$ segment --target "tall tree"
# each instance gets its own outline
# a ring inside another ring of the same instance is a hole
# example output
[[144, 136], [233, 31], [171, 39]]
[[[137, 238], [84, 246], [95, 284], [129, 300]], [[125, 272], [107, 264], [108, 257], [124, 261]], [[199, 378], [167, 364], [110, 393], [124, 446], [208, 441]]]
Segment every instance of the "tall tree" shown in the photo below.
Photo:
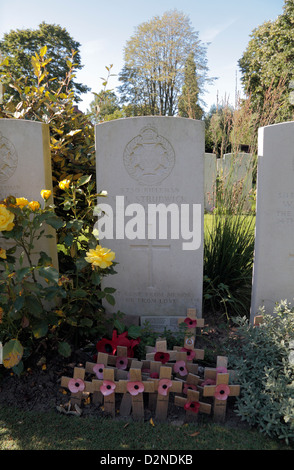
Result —
[[239, 65], [242, 73], [242, 81], [245, 89], [252, 102], [255, 111], [261, 111], [264, 107], [269, 96], [269, 92], [273, 92], [278, 89], [282, 99], [280, 103], [279, 111], [275, 119], [276, 121], [287, 120], [293, 118], [293, 106], [289, 97], [291, 90], [290, 84], [294, 77], [294, 9], [293, 0], [285, 0], [283, 12], [275, 21], [268, 21], [257, 28], [253, 30], [247, 48], [239, 61]]
[[[74, 51], [74, 70], [82, 69], [80, 53], [79, 54], [80, 43], [74, 40], [67, 31], [66, 29], [54, 24], [47, 24], [43, 21], [36, 30], [31, 29], [13, 30], [5, 34], [3, 38], [0, 42], [0, 50], [3, 57], [9, 58], [10, 70], [15, 80], [25, 76], [29, 87], [36, 83], [36, 78], [31, 60], [32, 55], [38, 53], [42, 47], [47, 46], [48, 55], [51, 60], [46, 67], [48, 74], [48, 79], [57, 79], [55, 84], [52, 80], [52, 89], [58, 89], [61, 81], [63, 81], [69, 68], [67, 62], [71, 60]], [[88, 87], [72, 80], [69, 86], [73, 89], [77, 101], [79, 101], [79, 94], [89, 91]], [[13, 95], [13, 89], [6, 87], [6, 91]]]
[[179, 116], [183, 117], [187, 117], [193, 119], [200, 119], [203, 115], [203, 111], [198, 103], [199, 95], [200, 90], [199, 90], [197, 73], [196, 70], [196, 65], [193, 52], [191, 52], [188, 57], [186, 61], [184, 72], [184, 84], [182, 89], [182, 93], [179, 98], [178, 109]]
[[184, 81], [184, 73], [186, 61], [190, 54], [193, 53], [198, 73], [198, 83], [201, 90], [207, 77], [207, 71], [206, 46], [198, 39], [198, 33], [192, 27], [189, 17], [176, 10], [172, 10], [163, 14], [162, 17], [156, 16], [149, 21], [141, 24], [137, 27], [134, 35], [127, 41], [124, 51], [124, 58], [125, 64], [119, 76], [122, 86], [118, 88], [123, 102], [133, 107], [135, 114], [167, 115], [171, 116], [176, 114], [178, 109], [178, 100]]

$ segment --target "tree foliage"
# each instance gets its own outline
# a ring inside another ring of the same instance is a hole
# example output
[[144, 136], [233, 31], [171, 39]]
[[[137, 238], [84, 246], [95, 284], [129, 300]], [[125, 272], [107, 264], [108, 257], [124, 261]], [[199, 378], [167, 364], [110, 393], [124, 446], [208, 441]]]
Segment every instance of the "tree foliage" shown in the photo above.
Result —
[[[66, 29], [54, 24], [47, 24], [43, 21], [36, 30], [31, 29], [13, 30], [5, 34], [3, 38], [0, 42], [0, 50], [3, 56], [9, 58], [10, 68], [10, 72], [15, 80], [25, 77], [26, 85], [29, 86], [36, 85], [36, 77], [31, 58], [34, 54], [38, 53], [40, 49], [46, 46], [50, 60], [46, 65], [48, 80], [52, 80], [51, 89], [55, 91], [59, 88], [61, 82], [65, 80], [68, 69], [72, 67], [76, 70], [82, 69], [80, 53], [79, 54], [80, 43], [74, 40], [67, 31]], [[77, 102], [80, 94], [89, 91], [88, 87], [75, 81], [75, 75], [73, 74], [68, 88], [73, 88]], [[7, 87], [5, 91], [15, 95], [15, 91]], [[73, 54], [75, 51], [74, 62], [72, 62]], [[3, 84], [7, 83], [4, 76]]]
[[276, 21], [267, 21], [257, 28], [253, 30], [248, 46], [239, 62], [242, 73], [242, 80], [245, 90], [250, 96], [255, 110], [261, 110], [267, 93], [270, 88], [274, 90], [283, 83], [284, 86], [283, 99], [280, 103], [279, 112], [275, 120], [277, 122], [292, 119], [293, 115], [293, 104], [289, 98], [291, 91], [291, 83], [294, 77], [294, 9], [293, 0], [285, 0], [283, 13], [277, 17]]
[[186, 61], [184, 72], [184, 84], [182, 89], [182, 93], [179, 98], [178, 109], [179, 116], [184, 117], [195, 119], [201, 119], [203, 112], [198, 102], [200, 93], [196, 68], [196, 64], [194, 58], [194, 54], [190, 53]]
[[35, 78], [35, 85], [28, 86], [25, 77], [14, 79], [14, 66], [10, 64], [10, 58], [5, 58], [0, 65], [0, 72], [1, 80], [5, 81], [14, 92], [14, 96], [7, 99], [7, 93], [4, 98], [3, 103], [0, 107], [0, 118], [10, 118], [34, 120], [47, 123], [50, 127], [50, 143], [52, 159], [53, 185], [55, 189], [59, 181], [69, 177], [76, 180], [86, 173], [95, 173], [94, 127], [86, 116], [78, 110], [75, 104], [74, 94], [70, 87], [74, 74], [73, 59], [66, 64], [65, 77], [62, 81], [58, 80], [59, 86], [55, 91], [52, 87], [52, 81], [47, 70], [48, 64], [51, 63], [51, 58], [47, 58], [47, 47], [45, 46], [31, 57]]
[[207, 79], [207, 73], [206, 46], [198, 39], [198, 33], [192, 27], [188, 16], [176, 10], [172, 10], [163, 14], [162, 17], [156, 16], [149, 21], [141, 24], [137, 27], [134, 35], [127, 41], [124, 51], [124, 58], [125, 64], [118, 79], [123, 83], [119, 89], [123, 102], [131, 106], [133, 115], [176, 115], [178, 107], [178, 100], [184, 83], [186, 62], [189, 55], [193, 53], [196, 66], [199, 90], [203, 91], [204, 84]]

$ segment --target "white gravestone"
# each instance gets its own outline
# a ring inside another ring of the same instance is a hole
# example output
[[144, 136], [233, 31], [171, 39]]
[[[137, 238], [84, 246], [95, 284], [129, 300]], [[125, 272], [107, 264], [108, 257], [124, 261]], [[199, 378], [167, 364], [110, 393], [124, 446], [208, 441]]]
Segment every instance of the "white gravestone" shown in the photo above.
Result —
[[211, 153], [205, 153], [204, 160], [204, 204], [205, 210], [210, 211], [215, 207], [216, 191], [217, 167], [217, 162], [216, 155]]
[[250, 192], [252, 188], [252, 166], [253, 162], [251, 154], [241, 153], [236, 154], [225, 154], [223, 158], [222, 167], [223, 176], [224, 180], [227, 184], [242, 184], [242, 193], [245, 198]]
[[294, 122], [288, 122], [269, 126], [259, 129], [258, 169], [257, 186], [256, 227], [255, 252], [251, 310], [251, 320], [258, 313], [259, 307], [264, 306], [268, 314], [272, 314], [276, 302], [287, 299], [293, 306], [294, 288]]
[[[30, 201], [34, 200], [39, 201], [41, 205], [45, 203], [40, 194], [42, 189], [52, 190], [52, 180], [49, 125], [42, 123], [33, 121], [14, 119], [0, 119], [0, 201], [11, 195], [17, 197], [24, 197]], [[38, 252], [42, 250], [51, 256], [54, 266], [58, 267], [56, 244], [56, 239], [52, 238], [42, 238], [36, 243], [34, 252], [38, 258]], [[3, 248], [5, 243], [9, 246], [10, 242], [1, 239], [0, 244]], [[55, 235], [54, 230], [48, 226], [47, 233]]]
[[99, 219], [100, 244], [116, 252], [117, 274], [106, 278], [105, 286], [111, 286], [117, 289], [115, 294], [116, 304], [112, 309], [106, 305], [110, 313], [118, 310], [130, 315], [151, 316], [183, 316], [190, 307], [197, 308], [198, 315], [202, 316], [203, 246], [203, 204], [204, 184], [203, 180], [204, 168], [203, 164], [204, 152], [204, 122], [189, 119], [170, 117], [137, 117], [117, 120], [97, 125], [96, 132], [97, 190], [107, 190], [108, 198], [98, 202], [101, 207], [103, 202], [106, 215]]

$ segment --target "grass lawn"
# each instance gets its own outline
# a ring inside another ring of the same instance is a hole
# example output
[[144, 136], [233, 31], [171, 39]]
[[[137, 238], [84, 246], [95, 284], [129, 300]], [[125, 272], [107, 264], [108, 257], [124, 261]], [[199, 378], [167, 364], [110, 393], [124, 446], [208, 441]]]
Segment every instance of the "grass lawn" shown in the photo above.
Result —
[[275, 441], [263, 435], [258, 431], [244, 428], [235, 428], [206, 421], [199, 415], [199, 422], [195, 424], [152, 424], [148, 421], [142, 424], [136, 423], [131, 420], [121, 420], [92, 417], [80, 417], [60, 415], [56, 412], [26, 412], [11, 408], [2, 407], [0, 411], [0, 450], [109, 450], [126, 451], [186, 451], [209, 450], [294, 450], [283, 442]]

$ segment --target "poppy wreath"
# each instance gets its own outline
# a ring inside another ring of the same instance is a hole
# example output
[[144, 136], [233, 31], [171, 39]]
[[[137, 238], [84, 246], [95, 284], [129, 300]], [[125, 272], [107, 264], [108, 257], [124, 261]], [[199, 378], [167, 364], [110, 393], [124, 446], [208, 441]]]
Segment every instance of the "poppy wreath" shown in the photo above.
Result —
[[134, 356], [134, 349], [140, 342], [140, 338], [136, 339], [129, 339], [127, 331], [119, 335], [117, 334], [117, 330], [114, 329], [112, 335], [111, 339], [106, 338], [102, 338], [101, 340], [97, 342], [96, 347], [97, 351], [111, 355], [115, 355], [117, 350], [117, 346], [123, 346], [127, 348], [128, 357], [133, 358]]

